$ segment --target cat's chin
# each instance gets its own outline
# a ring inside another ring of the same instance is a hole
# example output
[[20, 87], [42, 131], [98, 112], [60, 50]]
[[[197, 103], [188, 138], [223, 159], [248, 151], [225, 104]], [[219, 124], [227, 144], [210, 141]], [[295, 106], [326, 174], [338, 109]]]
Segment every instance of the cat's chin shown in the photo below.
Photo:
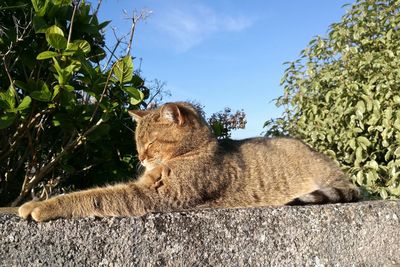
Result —
[[150, 163], [145, 161], [141, 163], [144, 167], [145, 167], [146, 171], [150, 171], [156, 168], [159, 164], [154, 163]]

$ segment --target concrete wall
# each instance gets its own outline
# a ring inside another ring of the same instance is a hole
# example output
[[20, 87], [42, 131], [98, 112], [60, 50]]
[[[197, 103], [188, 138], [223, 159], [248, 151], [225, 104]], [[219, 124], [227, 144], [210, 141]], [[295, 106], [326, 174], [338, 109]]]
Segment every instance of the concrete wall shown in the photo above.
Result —
[[377, 201], [352, 204], [299, 207], [232, 209], [189, 211], [160, 214], [151, 214], [142, 217], [122, 218], [90, 218], [75, 220], [60, 220], [44, 223], [24, 221], [12, 215], [0, 215], [0, 266], [294, 266], [400, 266], [400, 202], [390, 201]]

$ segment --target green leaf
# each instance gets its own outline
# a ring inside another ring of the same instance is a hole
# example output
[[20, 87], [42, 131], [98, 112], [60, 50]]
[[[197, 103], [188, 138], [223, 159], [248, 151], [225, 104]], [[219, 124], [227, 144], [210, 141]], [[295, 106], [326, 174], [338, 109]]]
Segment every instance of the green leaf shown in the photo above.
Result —
[[379, 165], [378, 164], [375, 160], [370, 160], [372, 161], [369, 161], [366, 165], [370, 168], [376, 171], [379, 169]]
[[144, 95], [143, 92], [142, 92], [136, 88], [132, 87], [124, 87], [122, 88], [130, 97], [130, 102], [132, 105], [136, 105], [140, 104], [143, 100], [144, 99]]
[[329, 150], [329, 149], [325, 151], [325, 154], [329, 156], [330, 158], [335, 159], [336, 158], [336, 154], [333, 150]]
[[136, 89], [138, 88], [132, 87], [126, 86], [128, 87], [124, 87], [121, 89], [127, 93], [128, 93], [129, 96], [133, 97], [140, 98], [140, 90]]
[[54, 65], [53, 65], [57, 72], [58, 73], [60, 74], [62, 71], [62, 69], [59, 64], [57, 59], [56, 58], [52, 58], [54, 63]]
[[0, 107], [1, 107], [6, 110], [13, 112], [14, 112], [15, 106], [15, 90], [11, 85], [6, 92], [0, 92]]
[[126, 83], [131, 81], [133, 74], [133, 64], [131, 56], [125, 56], [125, 57], [119, 60], [114, 64], [113, 69], [112, 69], [114, 74], [117, 79], [121, 84]]
[[68, 43], [67, 46], [67, 50], [65, 50], [62, 54], [66, 56], [73, 55], [78, 51], [84, 53], [82, 54], [86, 54], [90, 52], [91, 50], [90, 43], [85, 40], [76, 40], [71, 43]]
[[70, 85], [64, 85], [63, 88], [68, 92], [73, 92], [74, 91], [74, 87]]
[[396, 158], [400, 158], [400, 146], [396, 148], [393, 153], [396, 157]]
[[364, 158], [363, 151], [362, 147], [357, 147], [356, 152], [356, 162], [358, 162], [359, 163], [364, 161]]
[[350, 139], [348, 143], [348, 144], [354, 151], [356, 148], [356, 143], [355, 139]]
[[360, 172], [359, 170], [356, 176], [356, 180], [359, 185], [363, 185], [364, 179], [364, 175], [362, 169]]
[[6, 113], [5, 115], [1, 115], [0, 118], [0, 129], [4, 129], [10, 126], [14, 121], [16, 117], [16, 114], [14, 113]]
[[24, 98], [18, 106], [17, 109], [18, 111], [22, 111], [28, 108], [29, 108], [31, 102], [31, 98], [29, 96], [25, 96]]
[[67, 40], [64, 36], [62, 29], [55, 25], [53, 25], [47, 29], [45, 35], [46, 35], [46, 39], [49, 45], [50, 45], [56, 49], [65, 49], [67, 46]]
[[132, 78], [131, 82], [134, 87], [139, 87], [144, 85], [144, 80], [138, 75], [134, 75]]
[[58, 53], [53, 51], [43, 51], [45, 52], [41, 52], [36, 58], [38, 60], [42, 60], [52, 58], [58, 56]]
[[61, 125], [60, 121], [59, 121], [56, 119], [55, 118], [52, 122], [55, 127], [57, 127]]
[[39, 16], [34, 16], [33, 21], [33, 26], [36, 34], [37, 33], [45, 33], [48, 27], [49, 27], [46, 21], [43, 17]]
[[55, 25], [54, 25], [50, 27], [46, 30], [46, 34], [56, 34], [60, 35], [64, 37], [64, 33], [62, 29]]
[[73, 73], [79, 71], [80, 67], [81, 67], [81, 63], [78, 61], [75, 60], [71, 62], [71, 64], [66, 67], [65, 67], [64, 71], [65, 70], [69, 76], [73, 75]]
[[71, 0], [52, 0], [52, 3], [57, 6], [64, 6], [69, 5], [71, 4]]
[[367, 138], [363, 136], [359, 136], [358, 138], [357, 136], [357, 141], [361, 144], [363, 144], [368, 147], [369, 145], [370, 147], [371, 143]]
[[364, 101], [361, 100], [357, 102], [356, 107], [357, 111], [361, 113], [362, 115], [365, 111], [365, 106]]
[[47, 10], [48, 5], [50, 1], [48, 0], [32, 0], [32, 4], [36, 13], [36, 15], [41, 17], [44, 16]]
[[73, 42], [75, 46], [76, 44], [78, 48], [79, 49], [85, 54], [89, 53], [91, 50], [90, 44], [85, 40], [76, 40]]
[[381, 188], [380, 191], [380, 195], [382, 198], [383, 199], [387, 199], [388, 198], [388, 194], [386, 190], [387, 189]]
[[67, 42], [66, 38], [58, 34], [47, 34], [46, 37], [47, 42], [48, 40], [49, 45], [50, 45], [56, 49], [65, 49], [67, 44]]
[[52, 58], [54, 63], [54, 65], [53, 65], [57, 72], [57, 75], [55, 75], [58, 80], [59, 84], [63, 86], [68, 82], [75, 71], [79, 70], [80, 66], [80, 62], [76, 61], [71, 62], [71, 64], [65, 68], [61, 68], [56, 58]]
[[223, 126], [221, 122], [217, 121], [215, 122], [211, 125], [214, 135], [218, 137], [221, 136], [222, 136], [223, 132]]
[[105, 21], [101, 23], [97, 26], [99, 27], [97, 28], [102, 29], [106, 27], [111, 21]]
[[54, 99], [59, 93], [61, 89], [60, 85], [55, 85], [53, 88], [53, 92], [51, 100], [55, 100]]
[[48, 88], [49, 87], [45, 84], [47, 83], [43, 83], [41, 89], [38, 91], [33, 91], [30, 95], [33, 99], [44, 102], [49, 102], [52, 98], [52, 94]]

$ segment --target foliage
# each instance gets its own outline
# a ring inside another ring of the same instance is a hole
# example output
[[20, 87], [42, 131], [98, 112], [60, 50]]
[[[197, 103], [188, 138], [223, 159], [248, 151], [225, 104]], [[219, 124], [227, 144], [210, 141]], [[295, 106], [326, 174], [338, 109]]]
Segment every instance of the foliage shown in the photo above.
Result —
[[138, 108], [145, 97], [143, 92], [147, 92], [144, 82], [138, 75], [134, 75], [132, 57], [128, 54], [119, 59], [113, 54], [109, 55], [107, 63], [101, 66], [100, 62], [106, 58], [103, 30], [109, 22], [99, 22], [96, 15], [98, 10], [91, 12], [90, 5], [84, 2], [68, 0], [3, 0], [0, 4], [0, 48], [2, 61], [0, 71], [0, 206], [11, 203], [16, 206], [30, 194], [40, 198], [46, 197], [56, 185], [61, 184], [68, 176], [79, 187], [105, 182], [105, 176], [111, 180], [134, 176], [136, 169], [135, 147], [131, 138], [120, 138], [133, 135], [126, 122], [130, 120], [126, 110]]
[[301, 138], [318, 150], [325, 153], [340, 163], [343, 168], [351, 175], [353, 181], [367, 189], [371, 193], [386, 198], [398, 198], [400, 194], [400, 33], [400, 0], [357, 0], [340, 22], [331, 25], [327, 38], [315, 37], [302, 52], [299, 60], [289, 63], [282, 79], [285, 94], [276, 100], [276, 104], [287, 108], [281, 119], [268, 121], [266, 125], [269, 129], [268, 135], [293, 135]]
[[213, 114], [208, 118], [208, 122], [217, 138], [222, 139], [230, 138], [232, 130], [240, 129], [244, 129], [247, 122], [246, 120], [246, 116], [243, 110], [232, 113], [232, 110], [229, 108], [225, 108], [224, 110]]
[[189, 101], [197, 110], [200, 114], [207, 122], [210, 126], [215, 136], [219, 139], [230, 139], [232, 130], [243, 129], [245, 128], [247, 122], [246, 119], [246, 115], [243, 110], [237, 111], [233, 114], [231, 108], [227, 107], [222, 111], [214, 113], [208, 118], [204, 110], [204, 106], [197, 102]]

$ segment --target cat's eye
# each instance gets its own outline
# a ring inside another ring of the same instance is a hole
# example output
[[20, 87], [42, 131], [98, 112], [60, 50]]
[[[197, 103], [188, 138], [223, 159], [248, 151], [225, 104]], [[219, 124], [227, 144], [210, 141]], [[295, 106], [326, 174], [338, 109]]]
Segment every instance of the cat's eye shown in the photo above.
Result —
[[153, 145], [155, 140], [154, 140], [150, 142], [149, 142], [146, 147], [147, 147], [147, 149]]

